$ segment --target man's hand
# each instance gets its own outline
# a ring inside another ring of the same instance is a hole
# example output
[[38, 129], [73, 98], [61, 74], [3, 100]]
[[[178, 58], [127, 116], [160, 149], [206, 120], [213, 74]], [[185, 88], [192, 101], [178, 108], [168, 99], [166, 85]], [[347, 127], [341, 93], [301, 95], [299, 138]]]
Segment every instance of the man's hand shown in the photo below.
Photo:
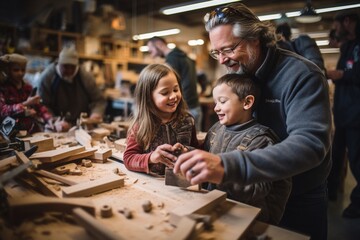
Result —
[[204, 182], [209, 182], [217, 184], [221, 183], [224, 175], [224, 168], [222, 164], [221, 159], [218, 155], [215, 155], [205, 151], [199, 150], [194, 150], [180, 155], [177, 160], [174, 167], [174, 174], [180, 173], [186, 177], [193, 185], [200, 184]]

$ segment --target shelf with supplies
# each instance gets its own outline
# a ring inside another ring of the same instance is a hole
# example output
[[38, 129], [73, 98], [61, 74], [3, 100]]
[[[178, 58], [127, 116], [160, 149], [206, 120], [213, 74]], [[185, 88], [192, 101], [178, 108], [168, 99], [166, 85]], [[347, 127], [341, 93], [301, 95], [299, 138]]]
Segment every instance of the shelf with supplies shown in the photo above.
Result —
[[64, 46], [70, 45], [74, 45], [78, 52], [79, 56], [81, 62], [91, 61], [95, 62], [103, 69], [107, 84], [108, 83], [114, 83], [118, 72], [122, 72], [126, 75], [132, 76], [130, 80], [132, 82], [137, 81], [137, 76], [132, 75], [132, 72], [138, 74], [142, 68], [151, 62], [144, 57], [143, 53], [139, 50], [143, 43], [142, 41], [134, 42], [130, 40], [117, 39], [109, 37], [100, 37], [88, 36], [78, 33], [68, 32], [42, 28], [32, 28], [30, 38], [30, 48], [24, 51], [24, 54], [41, 56], [56, 59]]

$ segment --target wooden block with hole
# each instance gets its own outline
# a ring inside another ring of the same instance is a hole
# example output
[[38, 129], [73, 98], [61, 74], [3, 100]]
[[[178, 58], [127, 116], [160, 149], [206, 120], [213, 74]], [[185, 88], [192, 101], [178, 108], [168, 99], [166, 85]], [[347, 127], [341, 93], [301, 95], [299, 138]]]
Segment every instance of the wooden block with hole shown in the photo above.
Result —
[[81, 146], [73, 146], [75, 147], [61, 148], [49, 151], [46, 151], [38, 153], [33, 154], [30, 158], [31, 159], [37, 159], [42, 162], [45, 163], [51, 162], [55, 162], [71, 156], [77, 153], [81, 152], [85, 150], [85, 147]]
[[221, 203], [225, 201], [226, 201], [226, 192], [221, 191], [217, 190], [213, 190], [209, 192], [208, 193], [199, 195], [199, 197], [195, 199], [190, 201], [186, 204], [183, 204], [172, 211], [170, 213], [170, 217], [169, 222], [174, 225], [176, 226], [183, 217], [193, 213], [202, 214], [207, 214], [211, 213], [214, 208]]
[[69, 187], [63, 187], [62, 189], [63, 193], [63, 197], [85, 197], [110, 190], [116, 188], [123, 187], [124, 185], [124, 178], [114, 174], [112, 174], [112, 175], [92, 181], [88, 181], [80, 183], [77, 184]]
[[24, 149], [25, 151], [29, 149], [33, 146], [35, 145], [39, 147], [38, 148], [36, 152], [41, 152], [45, 151], [54, 150], [55, 148], [54, 143], [54, 139], [50, 137], [38, 136], [33, 136], [35, 137], [31, 137], [21, 138], [21, 139], [24, 143]]

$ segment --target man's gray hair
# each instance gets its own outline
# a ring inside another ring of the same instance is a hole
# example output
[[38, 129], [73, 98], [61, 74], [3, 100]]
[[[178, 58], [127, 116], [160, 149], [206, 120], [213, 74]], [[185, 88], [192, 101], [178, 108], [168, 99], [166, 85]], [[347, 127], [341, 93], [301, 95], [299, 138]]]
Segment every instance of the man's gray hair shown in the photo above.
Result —
[[208, 15], [209, 19], [205, 23], [205, 28], [208, 33], [214, 28], [220, 25], [233, 25], [233, 32], [234, 36], [248, 40], [255, 39], [259, 39], [263, 47], [267, 47], [275, 45], [276, 41], [275, 35], [274, 26], [268, 22], [264, 22], [260, 21], [258, 17], [248, 8], [244, 4], [240, 3], [236, 3], [225, 6], [230, 9], [229, 15], [226, 13], [219, 17], [217, 14], [213, 14]]

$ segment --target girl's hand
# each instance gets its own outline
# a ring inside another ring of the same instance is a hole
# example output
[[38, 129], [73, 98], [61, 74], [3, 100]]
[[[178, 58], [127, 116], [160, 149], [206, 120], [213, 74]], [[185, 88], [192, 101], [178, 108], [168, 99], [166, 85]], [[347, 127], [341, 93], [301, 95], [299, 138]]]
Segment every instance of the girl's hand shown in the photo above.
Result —
[[39, 104], [40, 102], [40, 97], [39, 95], [35, 95], [37, 96], [28, 97], [26, 101], [22, 103], [24, 104], [23, 105], [28, 107], [34, 105]]
[[158, 146], [152, 154], [151, 153], [150, 159], [150, 163], [162, 163], [166, 165], [167, 167], [172, 168], [174, 167], [174, 162], [176, 161], [177, 157], [172, 154], [172, 149], [174, 148], [170, 145], [168, 144], [164, 144], [159, 146]]
[[177, 143], [173, 145], [172, 150], [173, 155], [177, 156], [177, 157], [181, 154], [189, 151], [188, 150], [186, 147], [184, 147], [181, 143]]
[[25, 111], [25, 116], [35, 116], [36, 115], [36, 111], [34, 109], [30, 108], [26, 108]]

